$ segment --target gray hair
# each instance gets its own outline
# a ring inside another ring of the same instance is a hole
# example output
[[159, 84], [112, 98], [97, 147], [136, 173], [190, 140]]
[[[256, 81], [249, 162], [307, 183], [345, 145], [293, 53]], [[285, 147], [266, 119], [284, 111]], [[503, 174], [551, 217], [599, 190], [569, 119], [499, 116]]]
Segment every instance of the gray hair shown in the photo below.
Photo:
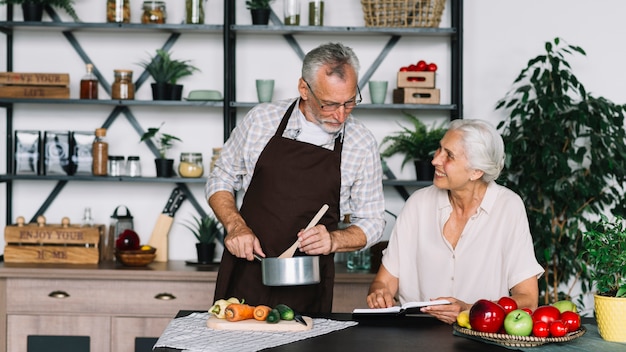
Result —
[[480, 170], [484, 172], [482, 178], [484, 182], [490, 182], [498, 178], [504, 166], [505, 153], [504, 144], [502, 137], [492, 125], [486, 121], [474, 119], [458, 119], [451, 122], [448, 131], [452, 130], [461, 132], [462, 143], [471, 169]]
[[313, 49], [305, 55], [302, 68], [302, 78], [314, 86], [316, 79], [316, 74], [322, 66], [328, 65], [331, 69], [325, 73], [328, 76], [336, 75], [344, 80], [345, 73], [345, 65], [350, 65], [355, 71], [358, 77], [360, 67], [359, 60], [351, 48], [347, 47], [340, 43], [325, 43]]

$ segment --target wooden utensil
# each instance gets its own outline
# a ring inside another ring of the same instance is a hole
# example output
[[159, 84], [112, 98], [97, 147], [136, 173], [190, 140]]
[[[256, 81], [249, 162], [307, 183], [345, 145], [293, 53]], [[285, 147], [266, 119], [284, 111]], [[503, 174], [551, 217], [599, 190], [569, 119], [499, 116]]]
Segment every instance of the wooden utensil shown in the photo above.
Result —
[[[324, 204], [315, 216], [310, 222], [305, 229], [305, 231], [315, 226], [319, 221], [324, 214], [325, 214], [329, 207], [327, 204]], [[293, 257], [294, 254], [298, 247], [298, 240], [296, 240], [293, 245], [283, 252], [278, 258], [289, 258]]]

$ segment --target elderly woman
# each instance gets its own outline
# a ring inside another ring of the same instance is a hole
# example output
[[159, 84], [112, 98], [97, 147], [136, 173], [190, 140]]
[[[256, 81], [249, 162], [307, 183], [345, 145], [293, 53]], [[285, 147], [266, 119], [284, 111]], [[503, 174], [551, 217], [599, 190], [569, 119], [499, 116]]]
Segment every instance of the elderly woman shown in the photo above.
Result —
[[435, 167], [433, 185], [416, 191], [408, 200], [398, 217], [382, 260], [382, 264], [370, 288], [367, 300], [369, 308], [381, 308], [394, 306], [396, 298], [401, 304], [411, 301], [426, 301], [434, 299], [448, 299], [452, 304], [425, 307], [421, 310], [447, 323], [453, 323], [458, 313], [469, 308], [479, 299], [497, 300], [504, 296], [511, 296], [520, 308], [527, 307], [534, 310], [538, 303], [538, 278], [543, 272], [534, 255], [533, 245], [524, 204], [518, 195], [495, 182], [504, 165], [504, 145], [501, 136], [489, 123], [479, 120], [453, 120], [442, 140], [432, 162]]

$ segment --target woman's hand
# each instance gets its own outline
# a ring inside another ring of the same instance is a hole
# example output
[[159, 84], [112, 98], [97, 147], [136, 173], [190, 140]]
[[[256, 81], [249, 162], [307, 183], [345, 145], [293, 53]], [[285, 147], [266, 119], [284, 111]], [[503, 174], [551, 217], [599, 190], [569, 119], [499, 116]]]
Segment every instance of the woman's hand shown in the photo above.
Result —
[[421, 312], [429, 314], [438, 319], [446, 323], [451, 324], [455, 322], [458, 315], [461, 311], [465, 310], [470, 309], [471, 305], [468, 304], [453, 297], [439, 297], [434, 300], [444, 299], [451, 302], [451, 304], [445, 305], [437, 305], [429, 306], [421, 308]]
[[376, 289], [369, 294], [366, 299], [368, 304], [369, 308], [386, 308], [391, 307], [395, 304], [393, 296], [389, 290], [385, 288], [380, 289]]

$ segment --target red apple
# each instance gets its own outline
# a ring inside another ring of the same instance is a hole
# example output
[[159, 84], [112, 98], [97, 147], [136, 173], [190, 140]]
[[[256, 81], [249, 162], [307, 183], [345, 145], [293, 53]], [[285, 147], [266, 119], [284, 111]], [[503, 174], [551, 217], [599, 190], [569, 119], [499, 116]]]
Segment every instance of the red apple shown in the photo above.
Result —
[[549, 305], [539, 306], [532, 314], [534, 324], [538, 321], [543, 321], [549, 324], [556, 320], [560, 319], [560, 311], [556, 307]]
[[559, 320], [556, 320], [551, 323], [550, 324], [550, 332], [551, 336], [556, 337], [561, 337], [566, 335], [568, 331], [567, 328], [563, 322]]
[[497, 303], [502, 307], [507, 314], [518, 308], [516, 301], [510, 297], [506, 296], [504, 296], [499, 299]]
[[503, 308], [499, 304], [484, 299], [480, 299], [470, 308], [470, 324], [473, 330], [482, 332], [495, 333], [499, 331], [503, 324], [506, 314]]
[[532, 316], [533, 312], [530, 308], [520, 308], [525, 311], [530, 315]]
[[118, 250], [136, 250], [140, 248], [140, 239], [138, 235], [135, 231], [129, 229], [125, 229], [119, 236], [116, 241], [115, 245]]
[[548, 323], [542, 321], [538, 321], [533, 324], [532, 333], [533, 331], [533, 336], [542, 338], [550, 336], [550, 332], [549, 325]]
[[581, 319], [579, 314], [575, 312], [571, 311], [566, 311], [562, 313], [561, 314], [560, 319], [565, 325], [568, 331], [575, 331], [579, 329], [581, 324]]

